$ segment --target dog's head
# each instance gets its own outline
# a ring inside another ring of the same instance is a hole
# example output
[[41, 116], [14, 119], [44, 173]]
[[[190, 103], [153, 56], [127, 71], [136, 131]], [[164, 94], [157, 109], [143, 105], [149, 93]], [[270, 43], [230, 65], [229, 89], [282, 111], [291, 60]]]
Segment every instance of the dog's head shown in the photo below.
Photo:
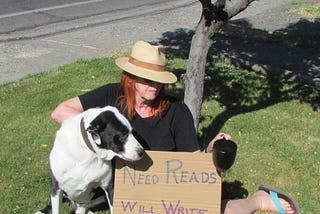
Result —
[[112, 107], [107, 107], [93, 119], [87, 129], [87, 131], [91, 134], [95, 144], [96, 144], [98, 149], [97, 153], [102, 154], [105, 158], [109, 160], [116, 156], [126, 160], [133, 161], [141, 159], [144, 153], [144, 149], [139, 143], [133, 135], [131, 126], [129, 122], [116, 108]]

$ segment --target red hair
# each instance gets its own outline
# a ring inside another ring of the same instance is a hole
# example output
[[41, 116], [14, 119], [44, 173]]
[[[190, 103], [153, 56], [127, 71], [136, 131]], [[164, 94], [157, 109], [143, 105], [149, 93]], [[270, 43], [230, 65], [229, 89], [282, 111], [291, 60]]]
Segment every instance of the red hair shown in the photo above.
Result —
[[[135, 98], [135, 85], [137, 81], [135, 76], [128, 73], [124, 71], [122, 74], [120, 85], [124, 95], [119, 98], [118, 103], [120, 108], [126, 113], [129, 120], [132, 120], [135, 114], [135, 106], [136, 102]], [[151, 108], [151, 112], [152, 116], [160, 116], [161, 112], [165, 110], [167, 107], [169, 103], [169, 101], [166, 97], [166, 88], [167, 87], [163, 86], [160, 91], [157, 97], [152, 103]]]

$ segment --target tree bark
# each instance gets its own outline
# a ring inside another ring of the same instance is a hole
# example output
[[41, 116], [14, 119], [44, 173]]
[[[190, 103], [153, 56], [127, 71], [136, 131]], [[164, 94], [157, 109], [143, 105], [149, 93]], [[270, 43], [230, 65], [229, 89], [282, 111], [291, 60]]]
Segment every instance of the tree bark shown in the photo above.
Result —
[[222, 27], [226, 24], [228, 20], [242, 11], [254, 0], [232, 0], [232, 5], [229, 1], [219, 0], [213, 5], [210, 0], [199, 0], [202, 5], [202, 16], [193, 36], [190, 49], [188, 62], [186, 74], [184, 75], [182, 80], [185, 86], [184, 101], [186, 103], [190, 110], [194, 119], [195, 128], [198, 129], [201, 112], [201, 107], [202, 103], [204, 86], [205, 68], [207, 60], [207, 55], [210, 48], [213, 43], [214, 34], [221, 30]]

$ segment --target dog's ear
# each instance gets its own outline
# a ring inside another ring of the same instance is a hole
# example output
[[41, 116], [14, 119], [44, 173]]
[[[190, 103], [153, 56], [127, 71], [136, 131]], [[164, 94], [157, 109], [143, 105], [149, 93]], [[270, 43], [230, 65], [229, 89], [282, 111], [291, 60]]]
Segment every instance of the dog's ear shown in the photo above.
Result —
[[[112, 114], [111, 112], [107, 111], [99, 114], [96, 118], [92, 120], [89, 127], [88, 128], [97, 134], [104, 130], [109, 120], [107, 120], [111, 117], [108, 115]], [[91, 133], [89, 130], [88, 131]]]
[[99, 114], [96, 118], [92, 120], [87, 130], [92, 136], [97, 145], [101, 145], [101, 142], [100, 133], [105, 129], [108, 122], [108, 116], [113, 113], [107, 111]]
[[101, 141], [100, 136], [98, 132], [98, 130], [95, 126], [94, 127], [91, 123], [90, 126], [86, 129], [92, 136], [95, 142], [99, 145], [101, 144]]
[[98, 129], [94, 126], [91, 124], [90, 125], [86, 130], [91, 134], [97, 134], [98, 133]]

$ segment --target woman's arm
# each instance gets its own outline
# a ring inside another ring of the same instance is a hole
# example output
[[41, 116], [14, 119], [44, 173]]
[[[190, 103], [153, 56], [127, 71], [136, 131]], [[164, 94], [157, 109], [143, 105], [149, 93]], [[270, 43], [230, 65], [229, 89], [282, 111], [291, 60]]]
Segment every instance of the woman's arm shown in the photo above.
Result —
[[63, 102], [58, 105], [51, 114], [51, 118], [55, 121], [60, 124], [66, 119], [72, 116], [74, 116], [79, 114], [83, 112], [83, 108], [81, 104], [80, 100], [78, 97], [74, 97]]

